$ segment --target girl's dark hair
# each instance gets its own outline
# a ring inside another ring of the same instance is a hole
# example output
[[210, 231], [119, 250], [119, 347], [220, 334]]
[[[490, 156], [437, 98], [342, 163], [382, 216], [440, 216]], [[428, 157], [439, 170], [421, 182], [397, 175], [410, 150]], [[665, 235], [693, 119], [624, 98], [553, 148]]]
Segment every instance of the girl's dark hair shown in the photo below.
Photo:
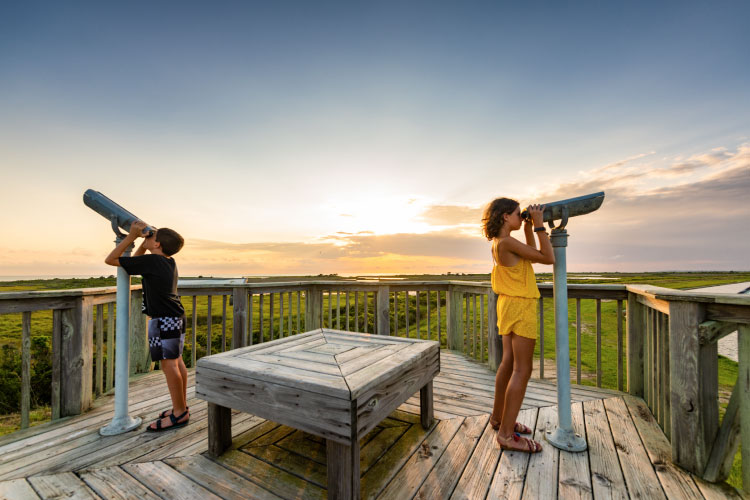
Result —
[[519, 205], [517, 201], [507, 198], [499, 198], [494, 200], [485, 208], [482, 219], [482, 230], [485, 237], [490, 241], [500, 235], [500, 230], [504, 222], [503, 215], [513, 213]]
[[161, 245], [162, 250], [165, 255], [170, 256], [175, 254], [183, 247], [184, 241], [183, 237], [173, 230], [168, 228], [161, 228], [157, 230], [155, 238]]

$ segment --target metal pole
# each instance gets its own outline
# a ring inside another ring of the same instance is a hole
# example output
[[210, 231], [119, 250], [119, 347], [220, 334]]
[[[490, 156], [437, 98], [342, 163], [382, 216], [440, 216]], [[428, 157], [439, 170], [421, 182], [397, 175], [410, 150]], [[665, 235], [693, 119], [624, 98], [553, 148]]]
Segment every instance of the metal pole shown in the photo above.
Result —
[[573, 452], [585, 451], [587, 447], [586, 441], [573, 430], [571, 414], [570, 366], [569, 357], [568, 322], [568, 305], [566, 259], [567, 233], [562, 224], [561, 227], [553, 230], [551, 236], [551, 242], [554, 250], [555, 262], [553, 268], [553, 289], [554, 299], [557, 369], [558, 395], [558, 427], [554, 432], [548, 431], [545, 435], [546, 440], [557, 448]]
[[[100, 429], [100, 435], [107, 436], [121, 434], [139, 427], [142, 421], [140, 417], [133, 418], [128, 415], [129, 351], [130, 278], [129, 274], [121, 267], [117, 268], [117, 285], [116, 300], [117, 304], [116, 325], [115, 374], [115, 413], [110, 423]], [[123, 252], [123, 256], [129, 256], [133, 247], [133, 244]], [[122, 241], [122, 236], [117, 236], [116, 245]]]

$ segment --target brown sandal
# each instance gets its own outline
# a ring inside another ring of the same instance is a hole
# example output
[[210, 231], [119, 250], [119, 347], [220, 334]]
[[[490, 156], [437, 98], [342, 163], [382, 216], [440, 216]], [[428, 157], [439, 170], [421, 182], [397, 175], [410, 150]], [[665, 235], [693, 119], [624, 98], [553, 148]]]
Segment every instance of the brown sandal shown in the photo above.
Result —
[[530, 453], [539, 453], [542, 449], [541, 444], [536, 441], [522, 437], [517, 433], [513, 433], [509, 438], [502, 438], [498, 432], [496, 440], [500, 447], [504, 450], [516, 451]]
[[[532, 430], [527, 426], [517, 421], [514, 426], [513, 432], [520, 434], [531, 434]], [[493, 414], [490, 414], [489, 422], [493, 430], [498, 430], [500, 426], [500, 422], [496, 421]]]

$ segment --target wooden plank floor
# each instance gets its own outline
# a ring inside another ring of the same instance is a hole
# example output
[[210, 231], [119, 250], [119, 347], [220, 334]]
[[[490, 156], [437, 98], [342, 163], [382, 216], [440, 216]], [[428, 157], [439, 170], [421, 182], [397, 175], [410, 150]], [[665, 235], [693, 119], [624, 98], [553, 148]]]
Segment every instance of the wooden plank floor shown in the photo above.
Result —
[[[361, 441], [362, 498], [403, 499], [598, 498], [740, 498], [733, 489], [703, 482], [671, 464], [669, 443], [641, 400], [613, 391], [573, 386], [573, 417], [576, 431], [587, 438], [588, 451], [577, 454], [562, 452], [546, 444], [542, 436], [557, 424], [556, 385], [536, 379], [530, 383], [519, 419], [534, 430], [535, 438], [544, 444], [544, 451], [534, 455], [501, 451], [494, 442], [494, 433], [488, 423], [494, 389], [494, 375], [484, 366], [449, 351], [441, 351], [441, 374], [434, 380], [435, 424], [425, 431], [419, 423], [419, 394], [411, 398]], [[192, 371], [189, 392], [191, 422], [187, 427], [160, 434], [145, 433], [142, 429], [119, 436], [100, 437], [97, 430], [113, 417], [113, 397], [100, 397], [95, 408], [85, 414], [21, 431], [0, 440], [0, 499], [60, 498], [215, 499], [219, 498], [306, 499], [326, 498], [326, 448], [323, 439], [246, 414], [233, 413], [233, 446], [215, 461], [207, 457], [206, 404], [194, 398]], [[130, 413], [149, 422], [171, 405], [161, 373], [154, 373], [130, 381]]]

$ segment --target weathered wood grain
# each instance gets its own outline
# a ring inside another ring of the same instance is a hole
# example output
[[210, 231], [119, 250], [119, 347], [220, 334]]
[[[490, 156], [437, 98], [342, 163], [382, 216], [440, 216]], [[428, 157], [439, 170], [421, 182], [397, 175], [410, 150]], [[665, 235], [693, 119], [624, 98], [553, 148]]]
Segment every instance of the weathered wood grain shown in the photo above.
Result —
[[240, 375], [212, 370], [200, 366], [197, 379], [196, 392], [197, 397], [230, 408], [234, 408], [293, 427], [307, 430], [327, 438], [331, 437], [341, 440], [348, 440], [351, 435], [352, 418], [350, 401], [336, 397], [328, 396], [322, 392], [312, 392], [280, 385], [273, 382], [250, 378]]
[[431, 375], [431, 377], [429, 382], [420, 389], [420, 408], [421, 424], [423, 428], [427, 429], [432, 425], [434, 417], [433, 385], [432, 379], [436, 373]]
[[644, 393], [644, 338], [643, 334], [645, 323], [645, 308], [637, 299], [637, 295], [633, 293], [628, 294], [626, 317], [627, 317], [627, 381], [629, 394], [639, 397], [643, 397]]
[[204, 488], [224, 498], [251, 498], [261, 500], [277, 500], [281, 498], [240, 475], [202, 456], [198, 456], [168, 459], [164, 461], [180, 473]]
[[643, 400], [628, 395], [623, 398], [638, 434], [644, 446], [649, 460], [653, 467], [666, 496], [671, 499], [700, 499], [701, 495], [691, 475], [673, 464], [671, 460], [671, 446], [664, 434]]
[[[589, 464], [588, 452], [576, 453], [560, 450], [559, 455], [558, 487], [557, 492], [560, 499], [567, 499], [593, 500], [592, 492], [591, 475]], [[580, 436], [586, 437], [583, 409], [583, 404], [577, 403], [571, 407], [573, 430]]]
[[5, 481], [0, 481], [0, 498], [8, 500], [34, 500], [40, 498], [29, 484], [25, 478], [23, 478]]
[[432, 341], [415, 341], [412, 345], [395, 353], [391, 356], [380, 360], [367, 367], [346, 376], [346, 381], [350, 389], [352, 399], [358, 398], [374, 387], [378, 386], [384, 381], [398, 376], [399, 372], [405, 371], [416, 365], [422, 364], [424, 360], [439, 355], [439, 345]]
[[481, 437], [489, 419], [488, 415], [479, 416], [466, 418], [461, 424], [458, 430], [416, 494], [416, 498], [435, 499], [446, 499], [450, 498], [478, 442]]
[[440, 458], [456, 434], [465, 419], [452, 419], [438, 422], [433, 432], [429, 434], [390, 482], [378, 498], [383, 500], [409, 498], [413, 497], [420, 485], [429, 474]]
[[98, 499], [97, 495], [82, 481], [74, 474], [70, 472], [60, 473], [60, 474], [37, 476], [29, 477], [28, 481], [42, 498], [63, 498], [76, 500], [93, 499]]
[[496, 432], [487, 424], [483, 430], [475, 448], [468, 461], [450, 498], [457, 500], [473, 500], [477, 498], [485, 498], [496, 469], [500, 456], [500, 450], [496, 442]]
[[588, 443], [588, 448], [593, 494], [594, 498], [616, 498], [625, 499], [629, 498], [622, 471], [619, 465], [619, 460], [615, 446], [604, 406], [601, 400], [583, 402], [585, 426]]
[[61, 378], [61, 416], [76, 415], [81, 413], [90, 407], [91, 403], [93, 376], [92, 370], [93, 356], [93, 306], [91, 297], [81, 297], [76, 300], [73, 308], [63, 310], [61, 318], [62, 326], [61, 369], [65, 372]]
[[750, 326], [746, 325], [741, 325], [738, 331], [738, 351], [739, 367], [736, 385], [738, 385], [740, 397], [739, 404], [741, 441], [742, 447], [741, 457], [743, 462], [742, 472], [743, 490], [745, 494], [750, 494]]
[[283, 498], [302, 498], [314, 500], [318, 499], [322, 500], [326, 498], [326, 490], [312, 483], [274, 467], [274, 466], [240, 451], [232, 450], [222, 455], [217, 461], [221, 465], [248, 479], [267, 490], [273, 492]]
[[609, 420], [613, 438], [629, 494], [637, 498], [666, 499], [656, 475], [642, 444], [626, 406], [621, 398], [611, 398], [603, 400], [607, 415]]
[[209, 402], [208, 405], [208, 451], [209, 455], [215, 457], [220, 455], [232, 444], [231, 417], [231, 409], [226, 407]]
[[311, 372], [306, 370], [285, 366], [279, 366], [273, 363], [266, 363], [254, 360], [241, 359], [228, 357], [220, 361], [207, 357], [201, 359], [198, 364], [197, 372], [199, 375], [203, 367], [219, 371], [243, 376], [290, 387], [322, 394], [328, 394], [341, 399], [349, 399], [350, 395], [349, 389], [341, 376], [334, 375], [318, 372]]
[[539, 409], [536, 425], [532, 436], [523, 436], [532, 438], [542, 444], [542, 451], [529, 455], [529, 463], [523, 490], [522, 498], [541, 498], [553, 500], [557, 498], [558, 486], [558, 466], [560, 451], [549, 443], [545, 441], [544, 437], [547, 432], [552, 432], [557, 426], [557, 407], [550, 406]]
[[105, 499], [120, 500], [159, 500], [159, 497], [138, 481], [119, 467], [109, 467], [88, 471], [80, 474], [80, 477], [96, 494]]
[[31, 372], [31, 312], [24, 312], [22, 315], [22, 344], [21, 375], [21, 429], [29, 427], [29, 417], [31, 390], [30, 386]]
[[347, 445], [338, 443], [329, 439], [326, 441], [327, 457], [327, 486], [328, 498], [334, 500], [347, 500], [360, 498], [359, 443], [355, 441], [353, 444]]
[[[524, 481], [529, 459], [530, 457], [528, 453], [504, 450], [501, 455], [500, 460], [488, 493], [488, 498], [501, 498], [511, 500], [520, 499], [524, 486]], [[537, 418], [538, 409], [522, 410], [518, 416], [518, 421], [534, 430]], [[541, 446], [548, 446], [545, 442]]]
[[670, 307], [670, 354], [671, 414], [671, 436], [690, 436], [692, 439], [672, 439], [672, 458], [675, 463], [696, 474], [703, 474], [718, 427], [718, 357], [716, 344], [700, 345], [698, 327], [705, 319], [705, 310], [700, 304], [685, 302], [671, 302]]
[[179, 472], [162, 462], [147, 462], [149, 463], [127, 464], [122, 466], [123, 469], [162, 498], [167, 498], [177, 500], [219, 500], [220, 498], [207, 489], [192, 481], [187, 481]]

